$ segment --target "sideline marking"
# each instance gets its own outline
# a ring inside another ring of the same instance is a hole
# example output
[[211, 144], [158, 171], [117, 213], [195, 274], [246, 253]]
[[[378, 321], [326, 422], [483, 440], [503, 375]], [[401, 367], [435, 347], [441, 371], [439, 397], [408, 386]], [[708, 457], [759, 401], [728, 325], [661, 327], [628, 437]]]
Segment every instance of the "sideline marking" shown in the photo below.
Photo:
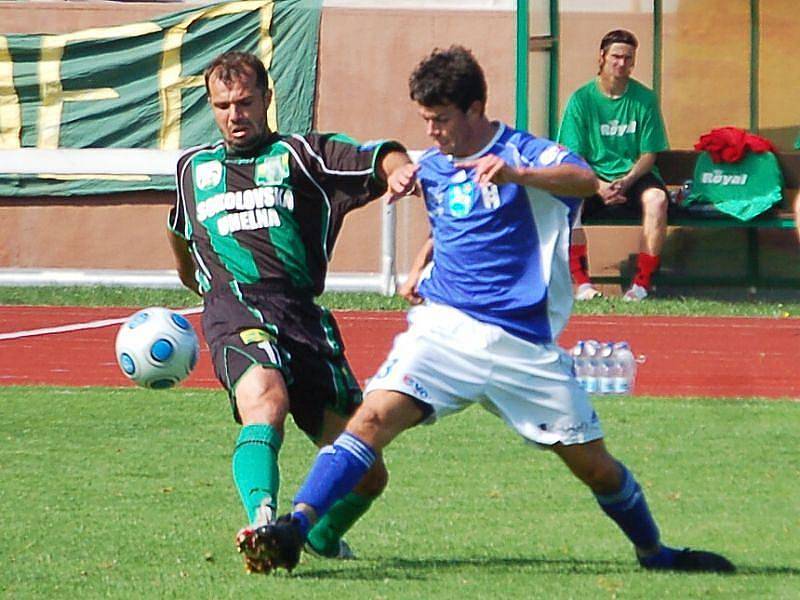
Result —
[[[124, 323], [130, 316], [125, 317], [93, 321], [59, 326], [5, 333], [0, 333], [0, 341], [7, 340], [19, 339], [28, 337], [93, 329]], [[192, 307], [194, 308], [181, 309], [174, 312], [184, 315], [202, 313], [203, 307]]]

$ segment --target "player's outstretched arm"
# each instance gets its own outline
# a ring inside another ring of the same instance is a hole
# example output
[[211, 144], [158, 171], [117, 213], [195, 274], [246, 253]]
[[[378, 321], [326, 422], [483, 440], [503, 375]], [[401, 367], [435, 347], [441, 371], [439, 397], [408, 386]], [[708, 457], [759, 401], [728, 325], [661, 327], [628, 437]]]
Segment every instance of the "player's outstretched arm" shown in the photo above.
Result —
[[432, 259], [433, 251], [433, 240], [429, 237], [418, 252], [412, 264], [408, 275], [403, 284], [398, 287], [397, 293], [413, 306], [422, 303], [423, 299], [418, 293], [418, 285], [421, 274], [423, 270]]
[[563, 164], [545, 167], [515, 167], [507, 163], [499, 156], [488, 154], [476, 160], [459, 162], [458, 167], [475, 169], [475, 178], [480, 185], [486, 185], [492, 183], [499, 185], [510, 183], [538, 188], [558, 196], [585, 197], [591, 196], [597, 192], [599, 183], [594, 173], [588, 168], [572, 164]]
[[198, 284], [194, 276], [195, 270], [195, 265], [190, 252], [188, 242], [184, 239], [173, 232], [168, 230], [168, 236], [170, 244], [175, 260], [179, 278], [182, 284], [189, 289], [199, 295], [200, 293]]
[[591, 196], [597, 193], [599, 182], [593, 171], [585, 167], [571, 164], [563, 164], [544, 168], [533, 167], [521, 168], [519, 184], [538, 188], [559, 196], [565, 196], [583, 198]]
[[378, 163], [378, 175], [387, 185], [387, 190], [383, 198], [391, 203], [405, 196], [421, 196], [416, 176], [418, 166], [413, 163], [407, 153], [397, 150], [391, 150], [381, 156]]

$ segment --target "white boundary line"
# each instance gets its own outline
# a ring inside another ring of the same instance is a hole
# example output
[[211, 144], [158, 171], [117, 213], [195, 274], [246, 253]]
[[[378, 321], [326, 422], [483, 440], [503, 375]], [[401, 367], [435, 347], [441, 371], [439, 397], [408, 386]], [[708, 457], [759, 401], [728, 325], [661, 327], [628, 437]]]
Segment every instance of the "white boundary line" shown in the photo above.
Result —
[[[70, 324], [60, 326], [43, 328], [5, 333], [0, 333], [0, 341], [5, 340], [11, 340], [44, 335], [86, 330], [100, 328], [123, 323], [130, 317], [130, 315], [125, 317], [92, 321], [90, 322]], [[175, 312], [184, 315], [202, 313], [203, 307], [194, 307], [190, 308], [177, 310]]]

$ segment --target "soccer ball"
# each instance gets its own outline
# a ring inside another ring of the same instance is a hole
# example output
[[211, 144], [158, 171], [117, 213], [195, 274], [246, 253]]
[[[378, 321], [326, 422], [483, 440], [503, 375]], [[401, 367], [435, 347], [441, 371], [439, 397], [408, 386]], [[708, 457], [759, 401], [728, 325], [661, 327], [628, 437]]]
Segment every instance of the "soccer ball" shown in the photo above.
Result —
[[117, 335], [115, 345], [117, 361], [123, 373], [138, 385], [148, 388], [161, 389], [173, 387], [188, 376], [196, 364], [199, 353], [198, 338], [190, 322], [180, 314], [162, 307], [151, 307], [139, 311], [127, 319], [120, 328]]

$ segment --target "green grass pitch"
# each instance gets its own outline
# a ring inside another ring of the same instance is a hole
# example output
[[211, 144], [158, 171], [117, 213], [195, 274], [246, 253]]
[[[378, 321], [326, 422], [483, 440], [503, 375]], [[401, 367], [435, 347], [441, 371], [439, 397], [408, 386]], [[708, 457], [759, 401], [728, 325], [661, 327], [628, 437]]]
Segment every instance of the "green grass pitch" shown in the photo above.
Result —
[[[757, 297], [731, 291], [716, 290], [710, 298], [675, 296], [649, 298], [647, 302], [636, 303], [624, 302], [619, 298], [604, 298], [589, 302], [576, 302], [573, 307], [574, 315], [688, 316], [725, 316], [787, 318], [800, 316], [800, 301], [796, 290], [784, 290], [779, 294], [770, 294], [768, 289]], [[186, 290], [107, 287], [26, 287], [0, 286], [0, 305], [16, 305], [25, 304], [63, 306], [121, 306], [134, 307], [157, 306], [184, 307], [200, 305], [199, 298]], [[322, 295], [318, 300], [326, 307], [336, 310], [407, 310], [408, 304], [398, 296], [385, 296], [375, 293], [330, 292]]]
[[[478, 408], [403, 435], [386, 453], [392, 479], [385, 495], [347, 537], [361, 558], [346, 563], [305, 558], [293, 575], [247, 576], [233, 547], [233, 538], [244, 519], [230, 476], [230, 452], [236, 433], [223, 392], [180, 390], [157, 392], [136, 389], [0, 387], [0, 596], [15, 598], [342, 598], [797, 598], [800, 594], [800, 511], [800, 459], [797, 430], [799, 404], [788, 401], [729, 401], [709, 399], [597, 398], [610, 449], [637, 474], [668, 543], [723, 551], [741, 568], [735, 576], [656, 574], [637, 569], [629, 544], [554, 456], [525, 445], [500, 422]], [[283, 510], [313, 457], [313, 445], [290, 424], [281, 457]]]

